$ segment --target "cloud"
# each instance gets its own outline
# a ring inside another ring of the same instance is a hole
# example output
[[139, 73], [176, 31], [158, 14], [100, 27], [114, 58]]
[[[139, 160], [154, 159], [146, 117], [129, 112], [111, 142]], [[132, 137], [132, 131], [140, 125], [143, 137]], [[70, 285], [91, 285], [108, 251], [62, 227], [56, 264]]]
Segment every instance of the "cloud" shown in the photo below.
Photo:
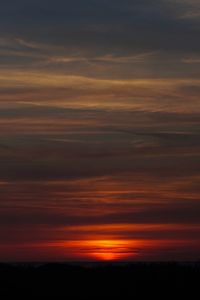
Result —
[[[47, 2], [29, 1], [29, 5], [24, 1], [19, 0], [14, 3], [9, 1], [2, 4], [1, 15], [1, 33], [2, 37], [13, 38], [22, 47], [36, 51], [42, 45], [47, 45], [41, 48], [47, 52], [57, 46], [58, 52], [65, 50], [71, 54], [75, 52], [89, 56], [89, 58], [100, 57], [119, 57], [124, 62], [125, 57], [133, 57], [138, 54], [149, 53], [157, 51], [166, 52], [169, 54], [177, 55], [177, 59], [182, 54], [199, 53], [198, 27], [191, 21], [195, 18], [183, 19], [183, 16], [188, 14], [192, 16], [197, 13], [199, 5], [198, 2], [184, 1], [166, 1], [162, 0], [150, 1], [137, 1], [131, 2], [127, 0], [122, 2], [117, 1], [86, 1], [83, 6], [82, 1], [69, 2], [59, 1], [56, 7], [54, 1]], [[57, 57], [57, 52], [51, 57]], [[62, 52], [60, 57], [65, 57]], [[134, 58], [131, 62], [135, 62]]]
[[200, 11], [190, 11], [186, 13], [179, 17], [182, 19], [197, 19], [198, 22], [200, 15]]
[[[0, 102], [4, 107], [10, 105], [18, 106], [18, 109], [24, 105], [36, 105], [39, 114], [39, 106], [47, 109], [54, 108], [58, 111], [63, 109], [63, 113], [67, 109], [80, 109], [102, 111], [123, 111], [124, 114], [127, 111], [143, 111], [156, 112], [161, 111], [165, 112], [186, 113], [198, 113], [200, 109], [199, 104], [199, 80], [190, 78], [170, 78], [148, 79], [150, 78], [120, 79], [91, 77], [78, 75], [78, 76], [59, 73], [35, 70], [30, 71], [14, 70], [5, 69], [0, 72], [1, 85], [0, 83], [1, 95]], [[35, 107], [33, 111], [37, 111]]]
[[[199, 228], [199, 156], [200, 150], [199, 53], [200, 47], [198, 15], [200, 1], [142, 0], [129, 1], [79, 0], [69, 1], [37, 0], [8, 0], [2, 3], [0, 13], [0, 158], [0, 224], [0, 239], [5, 245], [0, 247], [0, 257], [14, 250], [16, 257], [32, 256], [31, 247], [36, 249], [38, 257], [63, 256], [63, 252], [69, 247], [67, 254], [72, 260], [72, 251], [84, 254], [89, 249], [84, 245], [80, 246], [80, 241], [87, 241], [104, 239], [142, 241], [136, 247], [120, 248], [119, 252], [133, 253], [145, 258], [154, 257], [196, 257]], [[99, 246], [92, 245], [93, 251], [101, 252]]]
[[[176, 2], [181, 9], [181, 12], [179, 16], [180, 19], [189, 19], [193, 20], [193, 19], [198, 21], [198, 19], [200, 15], [200, 5], [198, 0], [185, 0], [183, 1], [179, 0], [174, 1]], [[169, 1], [170, 4], [173, 1]]]
[[148, 52], [146, 53], [140, 53], [133, 56], [117, 56], [109, 55], [109, 54], [102, 57], [96, 58], [94, 59], [98, 61], [113, 63], [111, 62], [118, 63], [140, 63], [144, 61], [150, 57], [156, 54], [156, 52]]
[[200, 62], [200, 58], [196, 57], [191, 57], [183, 59], [183, 62], [187, 64], [199, 64]]

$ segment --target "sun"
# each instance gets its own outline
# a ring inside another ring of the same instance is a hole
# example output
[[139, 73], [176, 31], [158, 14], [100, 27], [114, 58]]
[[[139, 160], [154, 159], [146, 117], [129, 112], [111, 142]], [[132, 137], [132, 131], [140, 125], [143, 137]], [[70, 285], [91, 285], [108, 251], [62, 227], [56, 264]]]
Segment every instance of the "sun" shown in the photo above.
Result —
[[90, 240], [92, 241], [88, 241], [88, 249], [90, 253], [90, 254], [95, 260], [106, 261], [113, 261], [120, 260], [124, 259], [129, 256], [129, 246], [130, 246], [128, 241], [118, 240]]

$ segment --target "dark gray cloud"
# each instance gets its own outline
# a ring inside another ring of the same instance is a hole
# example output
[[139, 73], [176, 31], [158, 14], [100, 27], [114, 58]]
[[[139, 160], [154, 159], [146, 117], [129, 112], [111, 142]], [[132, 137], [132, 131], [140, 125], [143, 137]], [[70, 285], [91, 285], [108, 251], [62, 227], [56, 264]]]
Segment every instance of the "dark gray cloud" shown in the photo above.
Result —
[[[111, 54], [118, 57], [123, 56], [128, 56], [140, 53], [158, 51], [142, 68], [132, 63], [132, 68], [127, 65], [118, 67], [112, 62], [112, 70], [109, 71], [109, 64], [106, 60], [106, 70], [119, 77], [121, 72], [127, 78], [138, 74], [159, 77], [162, 73], [165, 77], [183, 75], [192, 77], [199, 76], [199, 67], [185, 65], [184, 59], [190, 59], [199, 54], [200, 49], [199, 34], [199, 24], [196, 18], [183, 18], [185, 13], [198, 11], [198, 3], [191, 1], [166, 1], [168, 0], [144, 1], [80, 1], [21, 1], [9, 1], [2, 3], [0, 15], [1, 33], [2, 37], [9, 39], [4, 46], [5, 54], [1, 53], [0, 60], [2, 65], [30, 66], [36, 63], [38, 67], [46, 61], [48, 66], [59, 70], [77, 73], [82, 69], [82, 73], [101, 75], [97, 69], [93, 70], [94, 65], [104, 66], [103, 60], [97, 61], [102, 55]], [[62, 57], [74, 53], [81, 55], [77, 61], [65, 64]], [[106, 71], [102, 74], [105, 76]]]
[[[11, 209], [1, 209], [1, 225], [29, 225], [46, 225], [54, 227], [55, 226], [80, 225], [117, 224], [194, 224], [199, 225], [200, 204], [195, 198], [174, 203], [172, 202], [165, 202], [157, 204], [148, 203], [139, 205], [132, 202], [126, 207], [124, 204], [123, 212], [109, 213], [92, 213], [92, 209], [86, 206], [81, 208], [79, 203], [79, 208], [81, 212], [74, 214], [70, 211], [70, 207], [64, 207], [58, 204], [52, 207], [50, 202], [50, 208], [41, 207], [23, 208], [18, 207]], [[103, 211], [103, 205], [99, 206], [99, 210]], [[91, 200], [90, 207], [94, 206]], [[109, 211], [109, 205], [106, 210]]]

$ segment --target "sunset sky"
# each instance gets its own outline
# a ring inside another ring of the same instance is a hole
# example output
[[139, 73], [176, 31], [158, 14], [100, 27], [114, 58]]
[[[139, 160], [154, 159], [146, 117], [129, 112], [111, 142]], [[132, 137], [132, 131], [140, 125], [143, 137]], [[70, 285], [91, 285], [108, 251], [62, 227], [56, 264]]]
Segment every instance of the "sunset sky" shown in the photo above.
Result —
[[200, 260], [200, 0], [194, 0], [35, 0], [2, 0], [0, 6], [0, 261], [105, 261], [114, 260], [143, 261]]

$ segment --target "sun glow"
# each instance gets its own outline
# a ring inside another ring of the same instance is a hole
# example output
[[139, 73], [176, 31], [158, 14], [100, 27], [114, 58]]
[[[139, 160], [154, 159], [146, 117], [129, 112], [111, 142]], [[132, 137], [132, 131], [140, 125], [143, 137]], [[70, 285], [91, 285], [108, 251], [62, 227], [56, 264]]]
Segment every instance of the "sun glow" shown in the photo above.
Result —
[[90, 253], [90, 256], [96, 260], [110, 261], [114, 260], [118, 260], [125, 259], [130, 256], [130, 254], [132, 246], [130, 242], [131, 241], [123, 240], [90, 240], [92, 241], [87, 241], [87, 245]]
[[152, 246], [152, 242], [147, 240], [134, 239], [113, 239], [112, 237], [104, 239], [97, 236], [90, 236], [90, 239], [86, 239], [63, 241], [57, 241], [51, 244], [52, 247], [57, 247], [58, 249], [62, 249], [65, 253], [66, 258], [71, 259], [91, 261], [122, 261], [135, 259], [136, 257], [140, 256], [141, 249], [146, 248]]

